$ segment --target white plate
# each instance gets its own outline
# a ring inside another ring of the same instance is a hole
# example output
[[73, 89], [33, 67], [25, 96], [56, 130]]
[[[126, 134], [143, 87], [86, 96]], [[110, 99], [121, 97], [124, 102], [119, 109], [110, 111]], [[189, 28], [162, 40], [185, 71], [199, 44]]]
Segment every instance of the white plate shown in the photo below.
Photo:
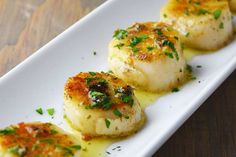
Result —
[[[124, 28], [135, 22], [154, 21], [158, 20], [160, 8], [166, 1], [152, 0], [145, 1], [141, 0], [109, 0], [101, 6], [60, 35], [37, 52], [0, 79], [0, 128], [10, 124], [22, 121], [52, 121], [57, 124], [61, 124], [62, 118], [63, 86], [67, 78], [81, 71], [96, 71], [107, 70], [107, 45], [112, 36], [114, 30], [118, 28]], [[143, 130], [138, 133], [127, 140], [119, 142], [122, 147], [122, 151], [111, 154], [114, 156], [129, 157], [127, 156], [144, 157], [151, 156], [183, 123], [212, 93], [229, 75], [236, 68], [236, 39], [232, 43], [215, 53], [195, 57], [190, 63], [194, 67], [197, 65], [202, 65], [201, 69], [195, 69], [197, 80], [189, 83], [182, 88], [180, 92], [168, 95], [163, 97], [146, 109], [148, 120]], [[46, 116], [41, 116], [35, 113], [35, 109], [40, 106], [43, 108], [54, 107], [57, 112], [54, 119]], [[93, 51], [97, 52], [96, 56], [93, 55]], [[200, 79], [201, 83], [197, 83]], [[112, 145], [109, 149], [113, 148]]]

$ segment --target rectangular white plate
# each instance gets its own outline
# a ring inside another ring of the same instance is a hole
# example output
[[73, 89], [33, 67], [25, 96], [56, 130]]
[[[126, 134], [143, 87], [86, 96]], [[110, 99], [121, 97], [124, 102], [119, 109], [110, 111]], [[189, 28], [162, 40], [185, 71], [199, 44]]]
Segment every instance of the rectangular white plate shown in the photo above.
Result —
[[[110, 0], [101, 6], [60, 35], [37, 52], [0, 79], [0, 127], [23, 121], [52, 121], [57, 124], [61, 124], [62, 118], [63, 86], [67, 78], [81, 71], [96, 71], [107, 70], [107, 45], [112, 36], [114, 30], [118, 28], [124, 28], [135, 22], [156, 21], [159, 19], [159, 12], [165, 1], [153, 0], [146, 1], [142, 0]], [[202, 69], [194, 69], [197, 80], [189, 83], [182, 88], [180, 92], [162, 97], [154, 104], [146, 109], [148, 120], [143, 130], [138, 133], [127, 140], [119, 142], [122, 147], [122, 151], [111, 154], [114, 156], [127, 157], [131, 155], [137, 157], [144, 157], [151, 156], [183, 123], [209, 96], [226, 78], [236, 68], [236, 39], [232, 43], [215, 53], [203, 55], [194, 58], [190, 63], [194, 68], [197, 65], [202, 65]], [[44, 108], [54, 107], [57, 112], [54, 119], [36, 114], [35, 109], [40, 106]], [[93, 55], [93, 51], [97, 52], [96, 56]], [[197, 83], [200, 79], [201, 83]]]

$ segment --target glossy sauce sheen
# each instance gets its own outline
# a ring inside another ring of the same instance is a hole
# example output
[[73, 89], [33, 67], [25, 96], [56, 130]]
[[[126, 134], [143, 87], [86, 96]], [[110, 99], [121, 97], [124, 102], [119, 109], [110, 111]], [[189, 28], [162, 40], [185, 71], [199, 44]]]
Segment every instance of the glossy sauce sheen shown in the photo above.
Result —
[[[109, 153], [113, 154], [111, 153], [113, 152], [106, 152], [106, 150], [109, 146], [110, 145], [120, 140], [124, 139], [126, 138], [95, 138], [91, 140], [87, 141], [82, 140], [81, 134], [72, 128], [69, 121], [65, 119], [70, 126], [69, 128], [71, 129], [70, 131], [79, 136], [81, 140], [82, 150], [81, 148], [80, 156], [83, 157], [103, 157], [109, 154]], [[135, 90], [134, 93], [137, 98], [139, 101], [142, 108], [144, 109], [150, 105], [154, 104], [158, 99], [159, 98], [164, 95], [169, 94], [168, 92], [160, 93], [153, 93], [139, 90]], [[201, 52], [203, 51], [187, 48], [185, 48], [184, 51], [184, 56], [187, 61], [189, 61], [194, 57], [201, 54], [210, 53], [208, 52]]]
[[[106, 152], [106, 148], [113, 143], [114, 143], [117, 141], [122, 140], [122, 138], [114, 138], [116, 139], [108, 138], [96, 138], [89, 141], [85, 141], [81, 139], [81, 143], [82, 147], [81, 154], [80, 152], [81, 157], [103, 157], [110, 153], [112, 154], [112, 152]], [[142, 108], [145, 108], [155, 103], [160, 97], [170, 93], [164, 92], [166, 93], [154, 93], [138, 90], [134, 91], [134, 92], [136, 96], [139, 101]], [[191, 60], [192, 58], [196, 56], [205, 53], [209, 53], [207, 52], [203, 52], [199, 50], [196, 50], [187, 48], [185, 49], [184, 50], [184, 55], [187, 61]], [[73, 132], [76, 132], [74, 129]], [[78, 133], [79, 132], [75, 133], [78, 134]]]

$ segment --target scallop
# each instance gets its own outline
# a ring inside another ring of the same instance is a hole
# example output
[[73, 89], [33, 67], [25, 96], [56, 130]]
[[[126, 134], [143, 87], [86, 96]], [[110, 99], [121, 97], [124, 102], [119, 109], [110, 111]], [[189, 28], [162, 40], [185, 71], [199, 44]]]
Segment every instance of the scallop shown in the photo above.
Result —
[[64, 94], [64, 111], [66, 119], [69, 123], [71, 127], [81, 132], [85, 140], [88, 140], [94, 137], [102, 136], [107, 137], [116, 137], [127, 136], [139, 130], [144, 122], [144, 114], [142, 109], [138, 101], [134, 95], [132, 88], [124, 82], [118, 78], [110, 74], [102, 72], [101, 73], [95, 72], [82, 72], [77, 75], [73, 77], [69, 78], [65, 85]]
[[231, 11], [235, 12], [236, 10], [236, 0], [228, 0], [229, 2], [229, 4]]
[[215, 50], [221, 48], [227, 44], [232, 38], [233, 34], [232, 15], [227, 1], [205, 0], [206, 1], [200, 0], [195, 1], [183, 0], [171, 0], [161, 9], [161, 21], [173, 25], [174, 28], [180, 32], [180, 37], [182, 41], [186, 46], [198, 49], [205, 50]]
[[147, 91], [156, 92], [168, 91], [186, 81], [186, 62], [183, 55], [181, 44], [179, 37], [179, 33], [173, 29], [170, 25], [160, 22], [147, 22], [145, 23], [136, 23], [130, 27], [126, 29], [119, 29], [115, 31], [112, 39], [109, 45], [109, 50], [108, 63], [110, 68], [116, 76], [138, 89]]
[[0, 130], [0, 156], [3, 157], [47, 157], [45, 156], [52, 157], [79, 157], [79, 151], [81, 148], [77, 139], [71, 135], [67, 134], [61, 129], [54, 125], [50, 123], [45, 123], [35, 122], [33, 123], [21, 123], [14, 125], [10, 126]]

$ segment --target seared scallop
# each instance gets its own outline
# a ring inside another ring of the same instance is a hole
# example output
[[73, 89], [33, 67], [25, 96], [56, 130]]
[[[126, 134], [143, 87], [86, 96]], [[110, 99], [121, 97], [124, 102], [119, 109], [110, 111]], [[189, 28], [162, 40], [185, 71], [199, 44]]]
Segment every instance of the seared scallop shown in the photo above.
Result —
[[171, 26], [161, 22], [148, 22], [144, 23], [137, 23], [130, 27], [125, 30], [121, 29], [115, 31], [113, 38], [109, 45], [109, 50], [108, 63], [110, 68], [116, 76], [122, 79], [129, 84], [139, 89], [155, 92], [164, 91], [168, 91], [184, 82], [186, 74], [185, 71], [186, 63], [183, 54], [180, 41], [178, 32], [174, 30]]
[[228, 0], [229, 2], [229, 6], [232, 12], [235, 12], [236, 10], [236, 0]]
[[229, 42], [233, 35], [233, 31], [231, 14], [228, 3], [227, 1], [205, 0], [175, 0], [171, 0], [161, 9], [161, 21], [173, 25], [174, 28], [180, 32], [180, 36], [182, 41], [186, 46], [198, 49], [207, 50], [215, 50], [220, 48], [224, 46]]
[[134, 95], [132, 88], [124, 82], [116, 77], [110, 74], [102, 72], [101, 73], [89, 72], [82, 72], [77, 75], [68, 79], [67, 83], [65, 84], [64, 95], [64, 112], [67, 119], [72, 127], [80, 131], [85, 139], [88, 139], [93, 137], [100, 136], [115, 137], [126, 136], [135, 132], [140, 129], [144, 121], [144, 115], [139, 103]]
[[61, 129], [54, 125], [49, 123], [44, 123], [37, 122], [33, 123], [20, 123], [16, 125], [12, 125], [0, 130], [0, 156], [3, 157], [61, 157], [79, 157], [79, 150], [81, 147], [75, 137], [70, 136], [72, 135], [67, 134]]

